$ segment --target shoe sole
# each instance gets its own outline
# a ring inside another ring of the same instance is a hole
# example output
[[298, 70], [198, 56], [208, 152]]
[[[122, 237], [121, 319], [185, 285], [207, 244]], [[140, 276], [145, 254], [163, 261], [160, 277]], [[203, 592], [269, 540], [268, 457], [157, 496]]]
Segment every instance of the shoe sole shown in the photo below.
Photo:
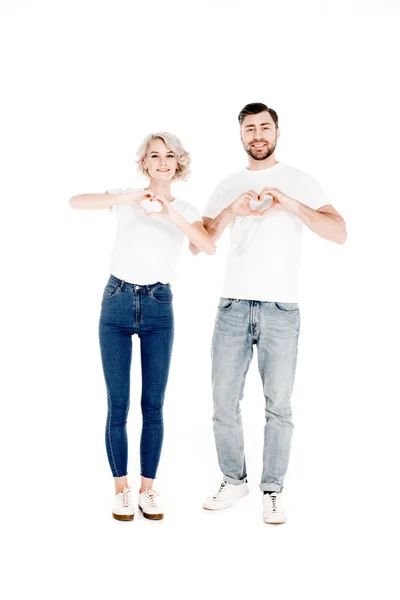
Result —
[[239, 497], [235, 499], [232, 503], [227, 506], [223, 507], [215, 507], [205, 506], [203, 503], [203, 509], [213, 511], [224, 510], [233, 506], [236, 502], [245, 497], [249, 494], [249, 489], [246, 493]]
[[286, 523], [287, 519], [280, 521], [266, 521], [264, 518], [264, 523], [268, 524], [277, 525], [283, 524]]
[[130, 521], [134, 519], [134, 514], [128, 515], [121, 515], [114, 513], [112, 513], [113, 518], [120, 521]]
[[139, 508], [145, 518], [151, 520], [161, 520], [164, 518], [164, 514], [152, 514], [144, 512], [142, 508], [139, 505]]

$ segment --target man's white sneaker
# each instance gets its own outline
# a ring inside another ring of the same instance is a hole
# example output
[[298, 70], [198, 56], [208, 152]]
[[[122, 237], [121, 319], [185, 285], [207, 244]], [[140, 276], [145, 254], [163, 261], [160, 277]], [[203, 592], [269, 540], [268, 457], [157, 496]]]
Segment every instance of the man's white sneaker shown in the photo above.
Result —
[[153, 490], [147, 490], [139, 494], [138, 503], [139, 508], [142, 512], [144, 517], [148, 519], [155, 520], [159, 520], [164, 518], [164, 511], [162, 507], [158, 498], [159, 494], [160, 493]]
[[265, 523], [274, 524], [281, 524], [286, 522], [287, 518], [282, 505], [281, 493], [274, 492], [272, 493], [267, 493], [263, 495], [263, 518]]
[[130, 487], [122, 489], [123, 491], [115, 495], [112, 512], [113, 517], [118, 520], [125, 521], [134, 519], [135, 509], [133, 503], [132, 495]]
[[203, 504], [203, 508], [209, 510], [217, 510], [226, 508], [232, 505], [237, 500], [245, 496], [249, 493], [248, 484], [244, 482], [238, 485], [234, 485], [224, 481], [214, 496], [209, 496]]

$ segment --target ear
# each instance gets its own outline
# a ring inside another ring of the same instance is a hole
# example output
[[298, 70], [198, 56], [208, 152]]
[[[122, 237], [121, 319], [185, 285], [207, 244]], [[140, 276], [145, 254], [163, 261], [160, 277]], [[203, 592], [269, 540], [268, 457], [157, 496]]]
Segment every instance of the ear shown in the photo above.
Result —
[[142, 161], [142, 165], [145, 170], [149, 169], [148, 168], [148, 166], [146, 162], [146, 159], [143, 159]]
[[277, 139], [277, 141], [280, 137], [280, 130], [278, 127], [277, 132], [277, 137], [276, 135]]

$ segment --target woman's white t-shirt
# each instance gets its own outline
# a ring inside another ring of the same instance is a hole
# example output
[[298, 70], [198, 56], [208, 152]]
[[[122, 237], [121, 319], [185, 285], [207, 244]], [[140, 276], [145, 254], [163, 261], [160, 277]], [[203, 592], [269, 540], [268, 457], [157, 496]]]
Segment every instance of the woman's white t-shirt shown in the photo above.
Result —
[[[160, 217], [149, 217], [136, 208], [126, 205], [113, 205], [111, 211], [116, 214], [118, 222], [116, 237], [109, 265], [110, 273], [123, 281], [140, 285], [152, 284], [157, 282], [168, 283], [176, 278], [176, 263], [181, 250], [184, 239], [184, 233], [176, 226], [169, 223]], [[202, 220], [199, 212], [187, 202], [177, 198], [172, 202], [173, 208], [190, 223]], [[117, 194], [141, 191], [137, 189], [128, 188], [107, 190], [109, 194]]]

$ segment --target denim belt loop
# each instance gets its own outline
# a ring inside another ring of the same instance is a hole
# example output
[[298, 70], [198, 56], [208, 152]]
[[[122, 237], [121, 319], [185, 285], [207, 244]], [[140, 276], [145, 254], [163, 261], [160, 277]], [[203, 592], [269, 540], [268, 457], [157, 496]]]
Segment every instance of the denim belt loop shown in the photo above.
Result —
[[125, 283], [125, 282], [121, 280], [120, 286], [118, 287], [120, 287], [120, 291], [124, 291], [123, 290]]

